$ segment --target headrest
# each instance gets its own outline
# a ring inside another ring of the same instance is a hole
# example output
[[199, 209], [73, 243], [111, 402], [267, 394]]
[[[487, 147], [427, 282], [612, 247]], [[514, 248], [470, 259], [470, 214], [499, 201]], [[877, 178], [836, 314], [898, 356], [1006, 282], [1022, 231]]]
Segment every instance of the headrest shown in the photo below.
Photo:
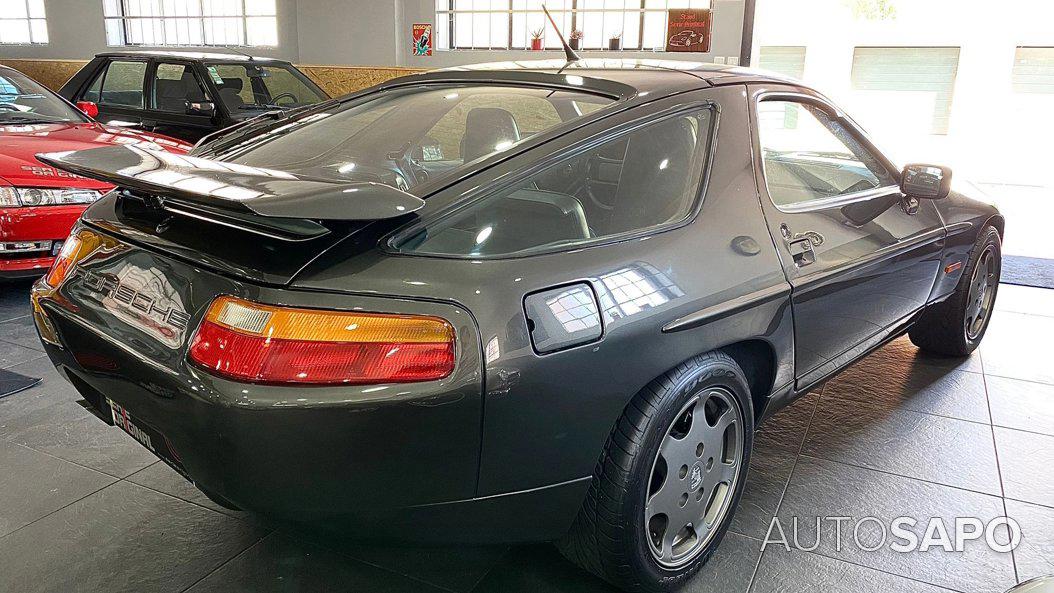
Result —
[[221, 89], [231, 89], [236, 92], [240, 92], [243, 88], [244, 83], [243, 79], [235, 77], [230, 78], [222, 78], [222, 84]]
[[463, 161], [468, 162], [483, 156], [504, 148], [503, 144], [510, 144], [521, 140], [517, 124], [511, 113], [501, 108], [473, 108], [468, 113], [466, 119], [466, 130], [462, 140], [461, 149]]

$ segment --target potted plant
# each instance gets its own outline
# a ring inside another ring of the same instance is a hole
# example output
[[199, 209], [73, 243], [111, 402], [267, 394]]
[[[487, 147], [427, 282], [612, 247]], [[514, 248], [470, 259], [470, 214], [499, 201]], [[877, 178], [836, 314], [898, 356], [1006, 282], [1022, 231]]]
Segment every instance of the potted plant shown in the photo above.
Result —
[[569, 45], [573, 50], [577, 50], [581, 49], [581, 45], [584, 34], [581, 30], [573, 29], [569, 37]]
[[536, 29], [531, 31], [531, 51], [539, 51], [543, 49], [544, 26], [543, 28]]
[[622, 32], [612, 35], [609, 39], [609, 50], [622, 50], [622, 45], [621, 41], [622, 37]]

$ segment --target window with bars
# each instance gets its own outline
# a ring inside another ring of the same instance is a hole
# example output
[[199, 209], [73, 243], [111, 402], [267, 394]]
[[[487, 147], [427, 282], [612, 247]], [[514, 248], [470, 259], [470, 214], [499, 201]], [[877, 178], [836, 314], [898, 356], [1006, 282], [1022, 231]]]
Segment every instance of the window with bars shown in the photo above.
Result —
[[275, 0], [104, 0], [104, 12], [108, 46], [277, 46], [277, 20]]
[[3, 0], [3, 8], [0, 12], [0, 44], [45, 44], [49, 42], [46, 21], [45, 9], [43, 0]]
[[[666, 44], [667, 18], [669, 9], [711, 8], [711, 0], [543, 0], [566, 38], [570, 38], [573, 30], [581, 33], [580, 49], [608, 49], [610, 39], [620, 37], [622, 50], [663, 50]], [[474, 49], [529, 49], [534, 31], [544, 31], [543, 46], [547, 49], [560, 49], [560, 41], [542, 11], [542, 0], [436, 0], [436, 47], [441, 50]]]

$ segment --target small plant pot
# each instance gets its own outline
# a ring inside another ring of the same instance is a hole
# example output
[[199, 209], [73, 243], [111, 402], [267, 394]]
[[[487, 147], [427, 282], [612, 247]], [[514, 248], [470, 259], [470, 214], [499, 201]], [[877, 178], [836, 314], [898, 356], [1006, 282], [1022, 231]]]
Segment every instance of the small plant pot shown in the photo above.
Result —
[[531, 40], [531, 51], [541, 51], [543, 48], [543, 39], [536, 38]]
[[574, 50], [579, 50], [581, 45], [581, 39], [573, 38], [569, 40], [568, 39], [569, 46]]
[[609, 39], [609, 43], [608, 50], [622, 50], [622, 45], [621, 38], [615, 38]]

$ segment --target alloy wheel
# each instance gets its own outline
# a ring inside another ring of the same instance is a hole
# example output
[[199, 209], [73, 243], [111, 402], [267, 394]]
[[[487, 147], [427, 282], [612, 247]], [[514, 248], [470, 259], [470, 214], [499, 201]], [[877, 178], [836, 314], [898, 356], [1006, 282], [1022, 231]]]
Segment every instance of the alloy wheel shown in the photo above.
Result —
[[645, 527], [652, 556], [663, 567], [676, 568], [691, 562], [712, 540], [731, 508], [735, 490], [741, 477], [744, 440], [742, 412], [733, 395], [724, 388], [712, 388], [692, 398], [679, 412], [665, 434], [652, 466], [644, 512]]
[[991, 312], [995, 296], [998, 280], [998, 265], [993, 248], [990, 244], [982, 253], [978, 260], [971, 279], [969, 295], [966, 304], [965, 329], [967, 341], [975, 341], [981, 333]]

